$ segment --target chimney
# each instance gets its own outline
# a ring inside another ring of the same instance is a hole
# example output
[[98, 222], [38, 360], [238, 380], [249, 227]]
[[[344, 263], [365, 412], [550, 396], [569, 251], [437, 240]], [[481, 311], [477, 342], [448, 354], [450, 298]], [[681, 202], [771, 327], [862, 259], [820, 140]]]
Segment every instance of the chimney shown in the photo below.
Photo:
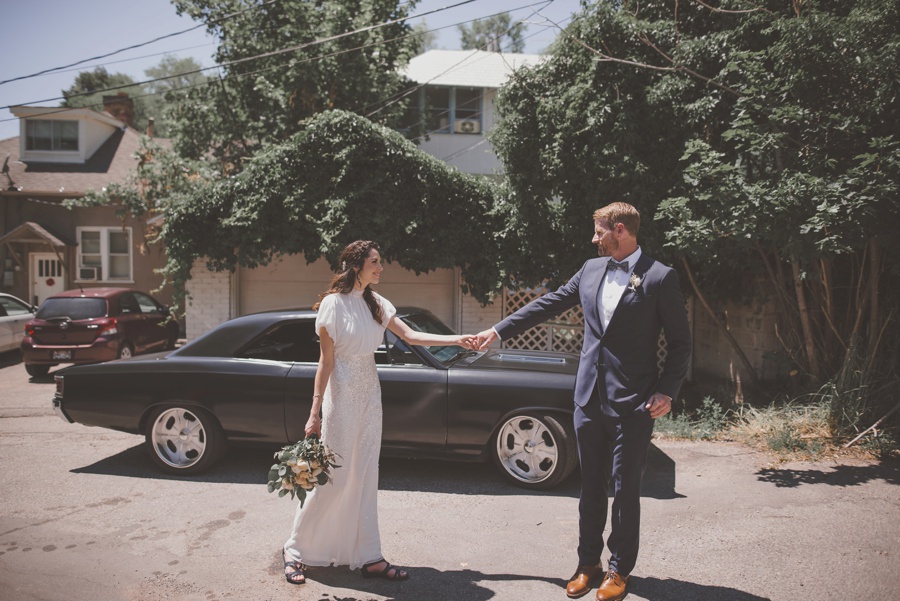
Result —
[[154, 128], [155, 118], [151, 117], [148, 118], [148, 123], [146, 131], [147, 136], [152, 138], [154, 135]]
[[133, 101], [126, 92], [120, 92], [114, 96], [103, 96], [104, 111], [119, 120], [125, 123], [130, 127], [134, 128], [134, 106]]

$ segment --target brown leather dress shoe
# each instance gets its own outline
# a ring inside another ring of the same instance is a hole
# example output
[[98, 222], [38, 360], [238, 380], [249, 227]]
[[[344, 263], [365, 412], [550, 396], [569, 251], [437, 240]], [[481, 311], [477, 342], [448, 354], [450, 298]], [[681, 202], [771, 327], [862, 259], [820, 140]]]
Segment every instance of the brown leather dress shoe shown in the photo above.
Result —
[[566, 593], [569, 598], [579, 598], [586, 594], [593, 588], [592, 583], [598, 579], [603, 573], [601, 566], [578, 566], [576, 571], [567, 584]]
[[609, 570], [605, 578], [597, 591], [596, 598], [599, 601], [621, 601], [626, 595], [627, 576], [622, 576], [613, 570]]

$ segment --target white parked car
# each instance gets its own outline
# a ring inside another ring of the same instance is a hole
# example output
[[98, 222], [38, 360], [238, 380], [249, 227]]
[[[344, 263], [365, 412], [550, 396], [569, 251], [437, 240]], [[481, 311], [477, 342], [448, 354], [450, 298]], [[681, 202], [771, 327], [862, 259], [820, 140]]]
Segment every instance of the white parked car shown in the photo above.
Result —
[[22, 300], [9, 294], [0, 293], [0, 352], [7, 352], [19, 348], [23, 337], [25, 324], [34, 317], [34, 307]]

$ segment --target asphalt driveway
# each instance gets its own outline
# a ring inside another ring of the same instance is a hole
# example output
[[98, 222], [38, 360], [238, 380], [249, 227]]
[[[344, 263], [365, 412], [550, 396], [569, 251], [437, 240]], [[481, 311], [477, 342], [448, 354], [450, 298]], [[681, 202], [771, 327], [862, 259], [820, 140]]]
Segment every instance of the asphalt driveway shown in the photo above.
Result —
[[[413, 579], [405, 583], [366, 580], [344, 568], [313, 568], [308, 571], [309, 584], [297, 588], [283, 581], [278, 551], [292, 523], [294, 503], [266, 492], [265, 481], [273, 450], [230, 450], [224, 462], [208, 473], [187, 481], [155, 473], [139, 437], [64, 423], [51, 411], [52, 378], [31, 382], [14, 352], [0, 356], [0, 600], [142, 600], [173, 599], [198, 601], [306, 599], [324, 601], [383, 600], [512, 601], [565, 600], [564, 583], [576, 565], [578, 477], [572, 477], [557, 490], [535, 495], [504, 483], [490, 465], [383, 459], [381, 463], [380, 521], [384, 552], [389, 560], [410, 570]], [[770, 457], [735, 444], [657, 441], [652, 450], [644, 491], [642, 548], [628, 600], [813, 601], [847, 599], [900, 600], [900, 465], [842, 461], [772, 465]]]

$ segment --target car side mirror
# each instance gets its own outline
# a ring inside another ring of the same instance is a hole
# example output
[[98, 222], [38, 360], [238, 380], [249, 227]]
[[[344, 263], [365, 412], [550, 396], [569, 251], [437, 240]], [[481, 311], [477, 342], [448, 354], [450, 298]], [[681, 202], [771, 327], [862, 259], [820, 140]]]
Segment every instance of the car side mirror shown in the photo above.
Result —
[[164, 305], [160, 307], [161, 313], [165, 315], [170, 315], [171, 311], [170, 307]]

